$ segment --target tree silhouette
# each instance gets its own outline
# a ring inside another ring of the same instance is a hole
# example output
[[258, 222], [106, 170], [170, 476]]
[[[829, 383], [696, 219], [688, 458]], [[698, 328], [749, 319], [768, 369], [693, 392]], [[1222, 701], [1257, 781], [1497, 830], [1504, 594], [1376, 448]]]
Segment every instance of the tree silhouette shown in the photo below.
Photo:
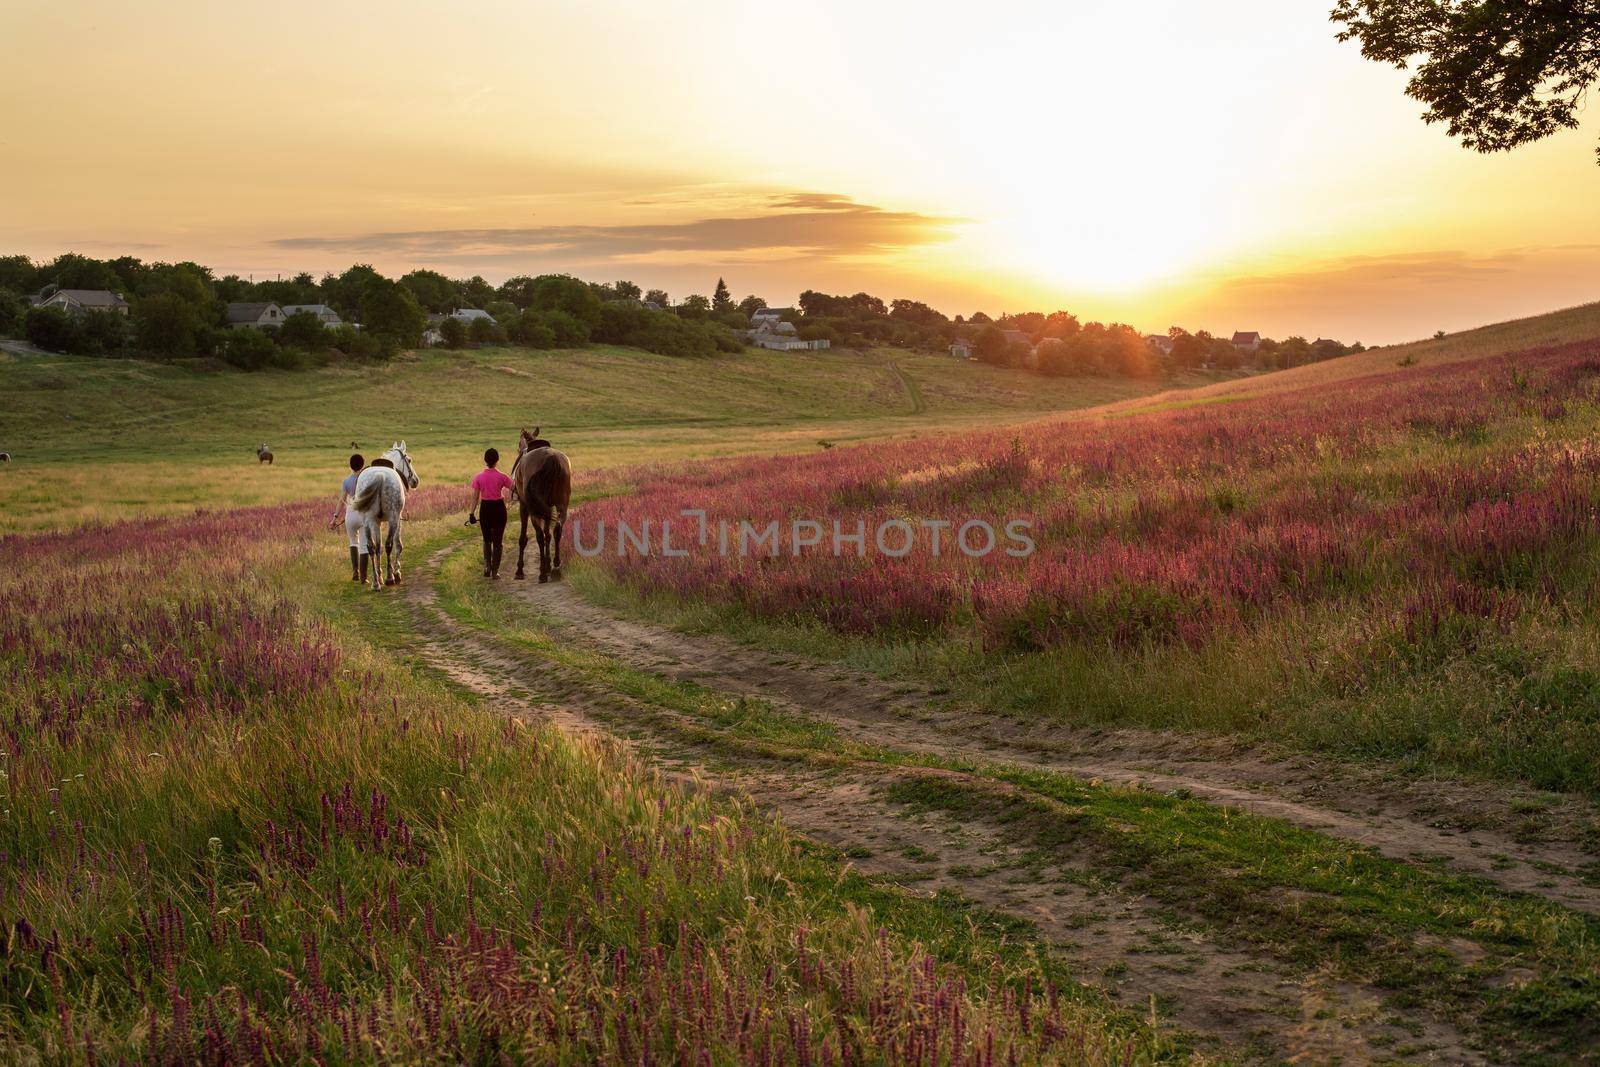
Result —
[[1405, 93], [1426, 105], [1425, 122], [1445, 122], [1449, 133], [1468, 147], [1484, 153], [1508, 150], [1578, 125], [1578, 113], [1586, 88], [1600, 76], [1600, 0], [1338, 0], [1330, 18], [1343, 26], [1339, 40], [1359, 40], [1364, 57], [1405, 69], [1416, 63]]

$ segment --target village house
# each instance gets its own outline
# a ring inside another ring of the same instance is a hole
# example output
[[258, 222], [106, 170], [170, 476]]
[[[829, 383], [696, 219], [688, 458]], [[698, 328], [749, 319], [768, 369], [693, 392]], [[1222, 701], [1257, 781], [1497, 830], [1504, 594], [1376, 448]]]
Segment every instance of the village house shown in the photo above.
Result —
[[1031, 350], [1033, 346], [1032, 339], [1030, 335], [1022, 331], [1009, 329], [1001, 331], [1005, 339], [1008, 346], [1021, 345], [1027, 346]]
[[442, 313], [427, 313], [425, 327], [420, 340], [422, 345], [426, 347], [433, 347], [443, 343], [443, 334], [440, 328], [442, 323], [448, 316]]
[[949, 351], [951, 356], [958, 359], [969, 360], [973, 357], [974, 347], [972, 342], [965, 340], [956, 340], [950, 344]]
[[830, 343], [827, 339], [806, 340], [799, 337], [793, 323], [780, 320], [776, 314], [768, 316], [758, 312], [752, 316], [753, 328], [746, 332], [748, 342], [757, 347], [779, 351], [808, 350], [821, 350], [830, 348]]
[[236, 302], [227, 304], [226, 315], [227, 324], [230, 329], [253, 328], [257, 329], [282, 326], [284, 316], [282, 308], [274, 302]]
[[1165, 355], [1170, 355], [1174, 346], [1173, 340], [1170, 336], [1157, 334], [1146, 335], [1144, 339], [1147, 345]]
[[118, 294], [106, 290], [58, 289], [51, 294], [32, 298], [33, 305], [39, 307], [55, 307], [73, 315], [79, 315], [89, 311], [108, 312], [125, 316], [129, 314], [129, 303]]
[[1249, 332], [1235, 332], [1232, 337], [1231, 342], [1235, 348], [1242, 352], [1255, 353], [1261, 346], [1261, 336], [1259, 332], [1251, 331]]
[[285, 319], [297, 313], [306, 312], [314, 314], [326, 328], [334, 328], [342, 324], [342, 320], [336, 311], [326, 304], [307, 304], [303, 305], [285, 305], [280, 309]]
[[484, 310], [473, 308], [461, 308], [449, 313], [451, 317], [470, 325], [471, 321], [483, 319], [493, 320], [493, 316]]

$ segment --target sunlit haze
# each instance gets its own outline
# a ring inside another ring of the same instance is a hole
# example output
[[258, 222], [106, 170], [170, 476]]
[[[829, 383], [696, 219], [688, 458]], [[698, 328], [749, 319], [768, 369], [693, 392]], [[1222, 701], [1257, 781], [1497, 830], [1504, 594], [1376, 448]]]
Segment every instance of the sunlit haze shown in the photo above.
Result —
[[786, 305], [804, 288], [924, 299], [950, 314], [1060, 308], [1158, 331], [1170, 325], [1385, 343], [1600, 298], [1600, 206], [1593, 123], [1505, 156], [1477, 156], [1422, 122], [1399, 71], [1372, 64], [1334, 37], [1326, 0], [993, 3], [494, 3], [58, 4], [23, 0], [4, 17], [0, 252], [190, 259], [255, 278], [369, 262], [391, 274], [419, 267], [489, 278], [556, 270], [687, 293], [709, 291], [720, 274], [734, 291]]

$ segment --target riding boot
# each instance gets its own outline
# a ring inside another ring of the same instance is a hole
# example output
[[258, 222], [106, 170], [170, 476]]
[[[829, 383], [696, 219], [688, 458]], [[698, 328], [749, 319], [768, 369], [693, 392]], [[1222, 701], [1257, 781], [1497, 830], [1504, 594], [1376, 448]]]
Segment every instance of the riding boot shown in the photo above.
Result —
[[492, 576], [493, 562], [493, 556], [491, 542], [484, 538], [482, 545], [484, 564], [483, 576], [487, 578]]
[[501, 562], [502, 554], [502, 544], [498, 541], [494, 543], [492, 550], [492, 559], [490, 567], [490, 576], [494, 578], [500, 577], [498, 573]]
[[368, 569], [370, 556], [366, 553], [359, 553], [359, 579], [364, 585], [368, 578]]
[[360, 554], [359, 549], [355, 546], [350, 546], [349, 550], [352, 567], [352, 581], [357, 582], [361, 581]]

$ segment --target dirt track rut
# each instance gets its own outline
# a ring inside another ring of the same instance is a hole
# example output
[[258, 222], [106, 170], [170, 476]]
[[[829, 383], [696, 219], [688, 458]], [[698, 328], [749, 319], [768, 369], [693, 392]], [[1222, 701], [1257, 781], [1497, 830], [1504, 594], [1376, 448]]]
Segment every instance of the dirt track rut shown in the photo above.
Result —
[[[1375, 991], [1296, 969], [1178, 922], [1138, 895], [1096, 875], [1093, 858], [1045, 860], [1001, 825], [910, 809], [885, 795], [902, 771], [823, 760], [730, 754], [680, 715], [599, 687], [581, 673], [530, 658], [490, 635], [461, 625], [440, 609], [428, 578], [455, 545], [436, 554], [408, 592], [426, 659], [453, 680], [522, 714], [632, 738], [660, 762], [718, 788], [745, 794], [800, 833], [844, 851], [858, 869], [923, 891], [950, 890], [973, 902], [1024, 918], [1084, 977], [1135, 1009], [1156, 1007], [1161, 1017], [1237, 1051], [1295, 1062], [1365, 1062], [1404, 1047], [1417, 1062], [1479, 1063], [1481, 1057], [1447, 1019], [1395, 1016]], [[937, 753], [1048, 769], [1080, 778], [1175, 790], [1361, 842], [1396, 858], [1436, 857], [1509, 888], [1539, 893], [1573, 907], [1600, 908], [1600, 891], [1553, 869], [1583, 856], [1560, 832], [1539, 843], [1514, 838], [1515, 813], [1507, 802], [1455, 786], [1448, 792], [1414, 791], [1378, 776], [1331, 776], [1328, 768], [1220, 744], [1179, 742], [1126, 731], [1088, 735], [980, 719], [940, 705], [935, 696], [852, 671], [617, 617], [577, 597], [566, 584], [507, 583], [565, 633], [640, 670], [735, 695], [758, 696], [778, 709], [819, 719], [849, 738], [909, 753]]]
[[1163, 792], [1185, 790], [1197, 797], [1367, 845], [1390, 859], [1440, 861], [1511, 891], [1532, 893], [1577, 910], [1600, 915], [1600, 888], [1574, 872], [1597, 859], [1579, 844], [1593, 815], [1571, 801], [1444, 781], [1403, 781], [1397, 776], [1306, 756], [1275, 755], [1236, 741], [1153, 734], [1131, 730], [1087, 732], [1032, 721], [1020, 722], [943, 708], [936, 695], [836, 666], [807, 663], [795, 657], [744, 646], [712, 635], [685, 634], [618, 617], [581, 599], [565, 584], [519, 587], [520, 594], [597, 646], [639, 668], [727, 692], [763, 698], [779, 708], [817, 717], [855, 739], [906, 751], [952, 755], [1046, 769], [1089, 781], [1131, 784]]

